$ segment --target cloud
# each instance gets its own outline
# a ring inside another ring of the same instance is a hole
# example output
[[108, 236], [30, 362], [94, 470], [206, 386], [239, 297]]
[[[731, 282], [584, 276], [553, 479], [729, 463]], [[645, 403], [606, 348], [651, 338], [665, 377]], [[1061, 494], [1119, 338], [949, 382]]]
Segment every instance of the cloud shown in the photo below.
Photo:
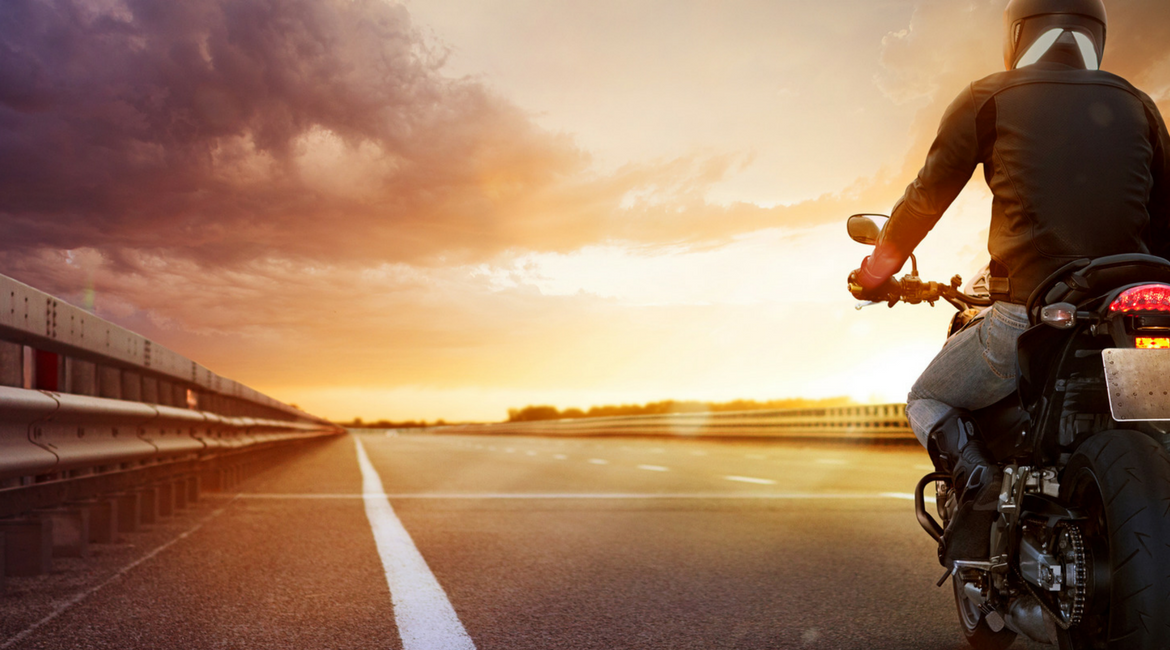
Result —
[[273, 254], [300, 257], [417, 257], [450, 248], [502, 245], [495, 232], [501, 204], [517, 193], [545, 188], [581, 171], [588, 159], [565, 137], [539, 131], [522, 112], [477, 83], [442, 77], [443, 52], [422, 39], [404, 7], [377, 0], [195, 0], [179, 3], [156, 0], [92, 3], [75, 0], [12, 0], [0, 8], [0, 239], [8, 250], [31, 247], [158, 251], [211, 263], [232, 263]]

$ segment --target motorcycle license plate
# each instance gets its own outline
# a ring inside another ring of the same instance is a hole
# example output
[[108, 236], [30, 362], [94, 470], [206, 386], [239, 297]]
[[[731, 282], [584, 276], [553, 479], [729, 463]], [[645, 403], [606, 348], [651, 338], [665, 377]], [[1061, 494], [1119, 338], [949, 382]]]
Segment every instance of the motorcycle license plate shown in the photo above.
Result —
[[1102, 354], [1110, 404], [1113, 419], [1119, 421], [1170, 420], [1170, 349], [1105, 349]]

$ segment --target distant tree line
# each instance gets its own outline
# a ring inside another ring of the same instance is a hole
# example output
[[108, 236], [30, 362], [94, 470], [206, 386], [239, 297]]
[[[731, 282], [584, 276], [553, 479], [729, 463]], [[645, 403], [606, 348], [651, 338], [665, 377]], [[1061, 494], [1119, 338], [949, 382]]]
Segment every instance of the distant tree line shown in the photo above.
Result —
[[395, 422], [384, 419], [372, 422], [363, 422], [361, 417], [356, 417], [350, 422], [339, 422], [340, 426], [350, 428], [387, 429], [410, 428], [421, 428], [431, 426], [442, 426], [447, 423], [442, 419], [439, 419], [434, 422], [428, 424], [425, 420], [417, 421], [412, 420], [399, 422]]
[[760, 401], [743, 399], [718, 403], [694, 401], [680, 401], [668, 400], [643, 404], [593, 406], [586, 410], [571, 407], [560, 411], [556, 406], [538, 405], [508, 410], [508, 422], [515, 422], [602, 417], [731, 411], [768, 410], [807, 408], [822, 408], [854, 405], [854, 401], [846, 396], [821, 399], [794, 398]]

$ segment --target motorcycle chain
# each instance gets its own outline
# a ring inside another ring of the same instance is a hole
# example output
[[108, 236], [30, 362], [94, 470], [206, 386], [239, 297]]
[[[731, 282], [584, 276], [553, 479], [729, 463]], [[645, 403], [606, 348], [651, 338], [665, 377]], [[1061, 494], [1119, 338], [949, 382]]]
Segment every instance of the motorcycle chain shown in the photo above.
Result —
[[[1021, 579], [1023, 583], [1044, 609], [1062, 629], [1067, 630], [1081, 622], [1086, 607], [1086, 592], [1088, 572], [1086, 555], [1083, 538], [1079, 528], [1073, 524], [1065, 524], [1058, 529], [1058, 535], [1068, 533], [1069, 538], [1073, 553], [1073, 563], [1076, 568], [1078, 584], [1074, 586], [1073, 601], [1067, 616], [1058, 608], [1054, 609], [1048, 600], [1048, 594], [1039, 590], [1036, 586], [1029, 582]], [[1069, 588], [1066, 584], [1061, 590]]]

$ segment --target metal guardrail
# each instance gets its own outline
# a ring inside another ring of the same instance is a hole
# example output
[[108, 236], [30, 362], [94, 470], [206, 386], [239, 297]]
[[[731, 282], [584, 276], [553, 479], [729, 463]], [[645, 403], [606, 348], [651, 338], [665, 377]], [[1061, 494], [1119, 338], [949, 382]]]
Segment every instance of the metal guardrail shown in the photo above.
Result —
[[0, 518], [76, 500], [183, 476], [182, 481], [210, 472], [210, 487], [224, 487], [216, 473], [247, 464], [250, 452], [281, 447], [283, 443], [343, 433], [342, 428], [212, 372], [195, 362], [144, 337], [12, 279], [0, 275]]
[[864, 442], [912, 442], [916, 440], [905, 415], [905, 404], [752, 411], [689, 413], [658, 415], [565, 419], [560, 420], [482, 424], [454, 425], [429, 429], [436, 433], [555, 436], [665, 436], [688, 437], [813, 439]]

